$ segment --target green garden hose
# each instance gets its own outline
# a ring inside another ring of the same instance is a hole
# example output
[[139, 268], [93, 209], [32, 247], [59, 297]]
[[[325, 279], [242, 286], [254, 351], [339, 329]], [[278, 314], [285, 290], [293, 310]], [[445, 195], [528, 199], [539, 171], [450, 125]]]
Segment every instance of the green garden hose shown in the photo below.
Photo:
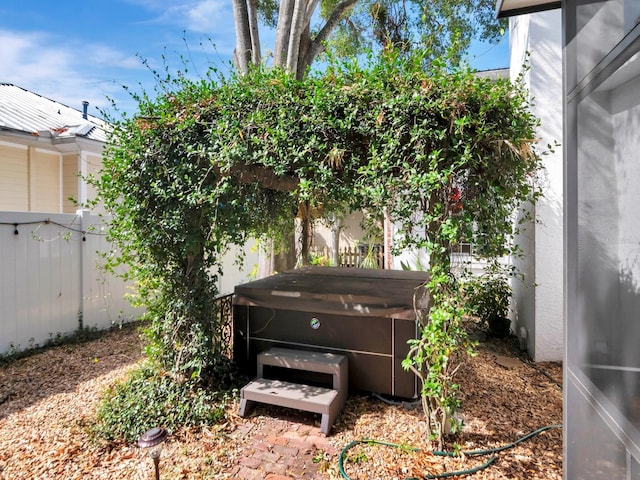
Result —
[[[550, 429], [561, 428], [563, 425], [548, 425], [533, 431], [511, 443], [498, 447], [489, 449], [459, 452], [432, 451], [432, 455], [441, 456], [455, 457], [460, 455], [469, 456], [477, 456], [493, 454], [512, 448], [538, 434]], [[342, 477], [347, 480], [351, 480], [344, 470], [344, 459], [347, 451], [355, 446], [359, 444], [380, 445], [396, 448], [400, 448], [412, 451], [420, 451], [419, 448], [412, 447], [386, 442], [368, 439], [363, 439], [350, 442], [342, 450], [339, 456], [338, 463], [339, 470]], [[445, 478], [455, 476], [460, 476], [473, 474], [486, 468], [492, 464], [497, 457], [494, 455], [482, 464], [472, 468], [453, 472], [446, 472], [439, 474], [425, 474], [421, 478], [415, 477], [407, 478], [404, 480], [421, 480]]]

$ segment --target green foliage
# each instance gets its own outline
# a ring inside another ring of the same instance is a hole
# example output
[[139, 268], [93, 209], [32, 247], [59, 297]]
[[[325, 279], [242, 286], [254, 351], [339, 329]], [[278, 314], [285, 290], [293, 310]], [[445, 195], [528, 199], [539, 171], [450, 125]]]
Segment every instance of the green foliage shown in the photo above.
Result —
[[212, 76], [194, 82], [186, 77], [159, 79], [156, 99], [140, 96], [138, 116], [116, 121], [101, 178], [95, 180], [107, 211], [113, 215], [110, 232], [119, 249], [112, 259], [129, 263], [131, 275], [138, 281], [151, 323], [148, 352], [167, 371], [187, 381], [202, 381], [215, 373], [225, 348], [214, 300], [222, 256], [230, 244], [242, 245], [249, 237], [282, 239], [301, 202], [330, 211], [362, 210], [387, 213], [405, 232], [399, 247], [425, 248], [429, 254], [431, 306], [421, 317], [421, 335], [405, 365], [417, 370], [424, 380], [423, 391], [435, 434], [440, 439], [457, 406], [451, 358], [467, 345], [459, 322], [462, 310], [457, 284], [450, 274], [449, 254], [452, 243], [473, 243], [479, 255], [494, 257], [510, 253], [514, 231], [509, 216], [525, 200], [534, 201], [540, 193], [534, 181], [541, 161], [533, 146], [538, 121], [528, 111], [528, 96], [520, 84], [478, 78], [467, 67], [450, 68], [450, 59], [432, 61], [430, 52], [398, 53], [390, 50], [362, 65], [356, 62], [330, 63], [325, 72], [298, 80], [280, 70], [256, 68], [244, 76], [225, 79]]
[[180, 427], [194, 427], [213, 424], [224, 418], [224, 408], [229, 399], [225, 394], [220, 392], [213, 394], [190, 381], [186, 382], [149, 364], [145, 364], [130, 374], [126, 381], [116, 383], [109, 388], [103, 396], [98, 408], [96, 422], [92, 429], [95, 440], [111, 442], [123, 441], [134, 443], [145, 431], [160, 425], [170, 431], [175, 431]]
[[503, 275], [497, 275], [488, 274], [471, 278], [464, 283], [466, 313], [478, 317], [488, 325], [491, 320], [500, 317], [505, 317], [508, 315], [512, 291], [507, 278]]
[[332, 259], [325, 255], [321, 255], [311, 254], [310, 256], [309, 265], [314, 266], [334, 266], [332, 260]]
[[407, 271], [428, 271], [429, 269], [428, 265], [424, 265], [420, 254], [416, 253], [414, 256], [413, 267], [410, 261], [406, 261], [408, 262], [402, 261], [400, 262], [402, 270]]
[[458, 386], [453, 380], [461, 353], [473, 354], [473, 345], [468, 339], [461, 321], [464, 312], [457, 282], [447, 269], [438, 264], [430, 268], [430, 278], [426, 286], [430, 294], [431, 308], [426, 312], [422, 312], [420, 335], [418, 339], [409, 341], [411, 349], [402, 367], [413, 370], [422, 382], [422, 404], [429, 423], [432, 437], [442, 447], [443, 436], [448, 433], [456, 433], [461, 426], [455, 414], [459, 407], [457, 395]]
[[376, 253], [375, 245], [371, 239], [366, 246], [366, 252], [365, 256], [361, 259], [359, 267], [364, 268], [374, 269], [378, 268], [378, 257]]
[[361, 451], [357, 453], [356, 454], [347, 456], [346, 459], [347, 463], [358, 464], [365, 463], [369, 461], [368, 457], [364, 451]]
[[[496, 19], [495, 14], [495, 0], [433, 0], [427, 1], [360, 0], [347, 17], [342, 20], [330, 38], [328, 47], [331, 52], [339, 56], [356, 54], [370, 48], [394, 48], [407, 53], [416, 48], [429, 50], [433, 58], [443, 57], [449, 53], [455, 62], [459, 61], [468, 49], [474, 39], [495, 43], [503, 38], [508, 23], [506, 19]], [[321, 16], [327, 19], [336, 1], [322, 3]]]

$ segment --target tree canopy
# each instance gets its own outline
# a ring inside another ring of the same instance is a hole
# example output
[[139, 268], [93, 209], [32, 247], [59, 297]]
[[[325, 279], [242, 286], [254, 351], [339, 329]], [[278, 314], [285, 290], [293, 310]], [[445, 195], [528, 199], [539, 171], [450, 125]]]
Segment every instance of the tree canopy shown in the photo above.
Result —
[[[495, 0], [432, 0], [428, 1], [360, 0], [337, 26], [328, 43], [330, 48], [339, 53], [356, 53], [368, 48], [384, 48], [391, 47], [405, 51], [415, 48], [428, 48], [434, 57], [442, 57], [455, 47], [455, 56], [457, 60], [469, 47], [473, 39], [494, 43], [503, 37], [507, 21], [495, 18]], [[325, 5], [323, 11], [329, 10]]]
[[402, 0], [233, 0], [236, 37], [234, 62], [239, 72], [245, 74], [250, 65], [260, 65], [263, 61], [263, 47], [260, 37], [260, 27], [276, 28], [276, 37], [272, 52], [272, 64], [293, 73], [300, 79], [322, 52], [328, 51], [339, 57], [356, 55], [370, 50], [390, 48], [406, 52], [416, 48], [430, 51], [433, 57], [441, 57], [455, 49], [454, 59], [459, 60], [463, 52], [467, 50], [473, 38], [493, 42], [501, 38], [506, 28], [506, 20], [494, 18], [495, 0]]

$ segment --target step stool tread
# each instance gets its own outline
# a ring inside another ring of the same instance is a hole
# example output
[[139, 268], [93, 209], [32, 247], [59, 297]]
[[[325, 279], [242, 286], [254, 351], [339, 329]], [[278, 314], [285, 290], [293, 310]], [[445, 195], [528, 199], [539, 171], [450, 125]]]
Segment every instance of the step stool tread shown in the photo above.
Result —
[[333, 374], [337, 373], [342, 369], [346, 369], [347, 358], [343, 355], [330, 353], [305, 351], [292, 349], [272, 348], [259, 354], [257, 360], [259, 365], [265, 365], [325, 373], [329, 373]]
[[252, 381], [241, 389], [241, 398], [245, 400], [287, 407], [317, 413], [329, 413], [332, 405], [338, 396], [338, 391], [326, 388], [277, 380], [261, 378], [257, 378]]

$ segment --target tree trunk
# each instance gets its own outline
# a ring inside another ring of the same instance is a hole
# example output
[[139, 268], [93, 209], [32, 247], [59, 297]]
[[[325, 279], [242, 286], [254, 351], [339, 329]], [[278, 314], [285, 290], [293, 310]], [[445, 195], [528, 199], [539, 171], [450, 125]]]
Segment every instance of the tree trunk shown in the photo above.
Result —
[[309, 65], [306, 64], [307, 55], [311, 45], [310, 30], [310, 25], [307, 23], [305, 28], [302, 33], [300, 39], [299, 53], [298, 58], [298, 62], [295, 73], [297, 79], [302, 80], [306, 76]]
[[274, 52], [274, 65], [278, 67], [285, 67], [288, 53], [289, 41], [295, 0], [281, 0], [276, 31], [276, 40]]
[[340, 266], [340, 256], [339, 251], [340, 245], [339, 241], [340, 237], [341, 223], [341, 219], [337, 214], [332, 214], [331, 223], [332, 242], [333, 248], [333, 256], [332, 261], [334, 266]]
[[[315, 38], [311, 42], [309, 31], [311, 19], [319, 3], [319, 0], [281, 0], [278, 15], [274, 53], [274, 66], [286, 68], [298, 77], [302, 78], [311, 64], [324, 49], [324, 43], [336, 27], [339, 21], [354, 7], [358, 0], [340, 0], [334, 8], [326, 22]], [[261, 54], [257, 18], [257, 0], [232, 0], [233, 6], [236, 35], [236, 47], [234, 51], [234, 63], [239, 73], [246, 74], [250, 63], [257, 65], [261, 60]]]
[[236, 46], [234, 52], [234, 63], [238, 71], [243, 75], [247, 73], [252, 56], [251, 51], [252, 51], [251, 32], [249, 24], [249, 14], [247, 4], [247, 0], [232, 0], [233, 4], [234, 18], [236, 37]]
[[254, 65], [259, 65], [261, 61], [261, 48], [259, 34], [257, 10], [257, 0], [248, 0], [248, 4], [249, 8], [248, 17], [249, 26], [251, 42], [251, 60]]
[[304, 25], [303, 23], [306, 15], [306, 4], [305, 0], [295, 0], [293, 11], [287, 56], [286, 66], [288, 71], [295, 74], [298, 70], [298, 60], [300, 52], [300, 41]]

